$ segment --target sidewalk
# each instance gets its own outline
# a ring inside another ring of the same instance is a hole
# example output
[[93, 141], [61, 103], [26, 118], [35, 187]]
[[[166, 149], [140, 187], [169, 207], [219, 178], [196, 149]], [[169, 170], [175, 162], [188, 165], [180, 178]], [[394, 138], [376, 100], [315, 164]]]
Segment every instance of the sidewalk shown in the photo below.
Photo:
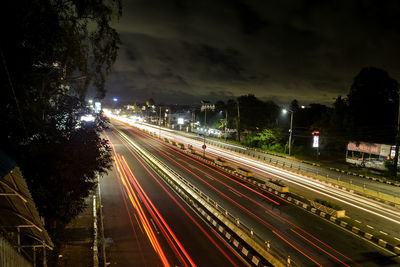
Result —
[[67, 225], [65, 232], [66, 243], [61, 249], [59, 253], [63, 257], [59, 257], [59, 260], [57, 264], [58, 267], [67, 267], [72, 266], [76, 267], [83, 266], [93, 266], [93, 196], [89, 196], [85, 201], [88, 207], [79, 215]]

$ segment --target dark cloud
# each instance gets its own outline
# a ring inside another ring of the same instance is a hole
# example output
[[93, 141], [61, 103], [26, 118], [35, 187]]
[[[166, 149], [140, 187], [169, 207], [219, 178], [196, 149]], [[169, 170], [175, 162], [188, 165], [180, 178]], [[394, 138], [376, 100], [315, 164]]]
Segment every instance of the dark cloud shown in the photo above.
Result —
[[295, 0], [277, 1], [190, 1], [136, 0], [125, 2], [124, 16], [116, 27], [120, 33], [123, 44], [108, 85], [110, 96], [117, 94], [141, 101], [151, 97], [162, 102], [191, 103], [207, 98], [226, 98], [252, 93], [263, 99], [273, 99], [279, 103], [287, 102], [295, 98], [306, 104], [312, 102], [329, 103], [340, 94], [346, 95], [355, 75], [365, 66], [375, 66], [387, 70], [394, 79], [400, 79], [400, 51], [398, 47], [400, 40], [400, 21], [398, 17], [400, 10], [400, 1], [350, 1], [346, 0], [328, 1]]

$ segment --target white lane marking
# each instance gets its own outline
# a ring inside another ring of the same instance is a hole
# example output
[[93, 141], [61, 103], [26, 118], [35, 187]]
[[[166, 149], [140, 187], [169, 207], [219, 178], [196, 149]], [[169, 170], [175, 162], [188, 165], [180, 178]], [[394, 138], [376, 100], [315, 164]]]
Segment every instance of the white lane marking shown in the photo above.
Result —
[[158, 235], [159, 233], [160, 235], [160, 233], [154, 222], [152, 218], [150, 218], [150, 220]]
[[365, 225], [368, 227], [372, 229], [373, 229], [375, 228], [369, 225]]
[[139, 222], [138, 218], [137, 218], [136, 214], [134, 214], [135, 218], [142, 233], [144, 234], [144, 232], [142, 228], [140, 223]]
[[242, 196], [233, 190], [231, 189], [228, 190], [230, 191], [239, 197], [240, 197]]

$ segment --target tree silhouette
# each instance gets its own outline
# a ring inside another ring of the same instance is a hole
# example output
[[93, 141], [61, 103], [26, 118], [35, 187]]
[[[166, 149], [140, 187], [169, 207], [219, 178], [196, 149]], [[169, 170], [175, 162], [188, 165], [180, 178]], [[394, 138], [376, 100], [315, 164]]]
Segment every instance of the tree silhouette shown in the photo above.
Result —
[[370, 67], [363, 68], [355, 78], [348, 95], [348, 105], [351, 116], [350, 138], [355, 141], [363, 141], [381, 143], [393, 144], [395, 140], [399, 97], [398, 94], [398, 85], [397, 81], [390, 77], [386, 71], [377, 68]]

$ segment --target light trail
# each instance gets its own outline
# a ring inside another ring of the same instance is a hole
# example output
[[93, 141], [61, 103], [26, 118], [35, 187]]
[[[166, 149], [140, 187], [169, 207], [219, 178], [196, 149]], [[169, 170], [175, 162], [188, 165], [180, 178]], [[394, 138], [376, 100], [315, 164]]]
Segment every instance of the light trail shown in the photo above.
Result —
[[[121, 157], [124, 163], [124, 167], [128, 175], [136, 190], [140, 195], [142, 200], [151, 214], [153, 219], [162, 231], [167, 238], [169, 242], [172, 246], [178, 257], [185, 266], [187, 265], [181, 254], [173, 242], [174, 241], [187, 260], [192, 266], [196, 266], [193, 261], [174, 234], [157, 209], [142, 188], [134, 174], [132, 172], [124, 157]], [[173, 241], [171, 240], [170, 236], [172, 237]]]
[[[154, 175], [132, 151], [127, 147], [128, 149], [132, 154], [139, 162], [145, 169], [156, 181], [162, 188], [171, 198], [180, 208], [195, 224], [207, 237], [233, 265], [234, 266], [236, 266], [236, 264], [225, 252], [205, 230], [200, 225], [187, 211], [172, 195], [161, 183]], [[222, 242], [226, 242], [222, 239], [216, 234], [216, 235]], [[235, 254], [237, 253], [232, 250], [229, 246], [227, 247]], [[247, 263], [243, 261], [241, 257], [239, 257], [243, 262], [243, 263], [247, 264]], [[126, 146], [125, 142], [124, 145]]]
[[161, 247], [151, 226], [141, 206], [137, 197], [129, 183], [125, 173], [123, 172], [122, 168], [122, 164], [119, 154], [114, 157], [115, 163], [116, 161], [117, 170], [120, 175], [122, 183], [126, 189], [126, 191], [131, 202], [131, 203], [137, 212], [140, 221], [154, 249], [159, 256], [164, 266], [169, 267], [170, 265], [166, 257], [164, 252]]
[[[241, 205], [237, 202], [230, 198], [197, 175], [167, 155], [159, 149], [154, 146], [149, 142], [142, 140], [142, 141], [153, 147], [156, 150], [167, 158], [176, 165], [180, 166], [183, 169], [207, 185], [222, 196], [247, 213], [251, 216], [255, 218], [263, 224], [275, 234], [280, 233], [282, 234], [276, 235], [282, 239], [283, 233], [272, 225], [268, 223]], [[356, 263], [353, 260], [347, 257], [330, 246], [321, 241], [300, 227], [298, 226], [269, 209], [263, 206], [256, 202], [253, 203], [259, 205], [264, 209], [274, 215], [278, 218], [295, 227], [313, 238], [330, 249], [349, 260], [354, 263]], [[297, 244], [296, 250], [301, 252], [302, 255], [307, 255], [308, 260], [312, 258], [298, 247], [302, 245]], [[319, 249], [323, 252], [335, 260], [339, 260], [337, 258], [323, 249]], [[312, 244], [315, 247], [320, 248], [319, 246], [312, 242], [308, 239], [306, 239], [307, 242]], [[186, 162], [186, 164], [191, 165], [192, 168], [199, 169], [194, 166]], [[288, 242], [288, 240], [283, 238], [284, 242]], [[163, 143], [158, 140], [155, 141], [159, 142], [162, 144]], [[292, 242], [290, 245], [295, 246]], [[318, 258], [316, 255], [314, 258]], [[134, 135], [135, 133], [130, 132]], [[137, 133], [141, 135], [141, 133]], [[243, 194], [240, 195], [244, 196]]]
[[[226, 171], [226, 170], [222, 169], [217, 166], [209, 166], [205, 163], [202, 161], [187, 155], [186, 153], [183, 153], [170, 147], [170, 146], [165, 144], [156, 138], [155, 138], [151, 136], [147, 136], [145, 137], [151, 139], [157, 142], [162, 146], [170, 150], [175, 152], [188, 159], [199, 164], [216, 173], [221, 175], [235, 183], [259, 195], [264, 198], [266, 198], [270, 201], [272, 200], [259, 192], [240, 182], [228, 176], [230, 175], [243, 182], [252, 186], [256, 187], [260, 190], [274, 197], [279, 199], [284, 202], [288, 204], [292, 203], [291, 202], [279, 196], [272, 193], [257, 185], [253, 184], [246, 180], [240, 177]], [[134, 132], [142, 136], [146, 136], [143, 133], [138, 131]], [[158, 149], [151, 144], [151, 143], [144, 141], [142, 142], [144, 142], [156, 149]], [[199, 169], [202, 172], [209, 176], [209, 174]], [[280, 204], [276, 202], [275, 202], [274, 203], [278, 205]], [[229, 174], [225, 175], [224, 173]]]
[[[227, 259], [232, 263], [232, 266], [238, 266], [231, 258], [216, 242], [206, 231], [188, 212], [170, 193], [155, 176], [144, 164], [119, 136], [114, 134], [122, 143], [143, 167], [154, 179], [171, 198], [178, 206], [190, 219], [201, 231], [214, 245], [225, 257]], [[146, 199], [152, 206], [158, 215], [163, 221], [165, 226], [166, 224], [164, 220], [146, 194], [142, 188], [140, 190], [144, 195]], [[184, 253], [190, 263], [194, 266], [196, 265], [194, 263], [176, 238], [172, 231], [170, 231], [175, 238], [181, 249]], [[237, 256], [238, 259], [247, 265], [248, 263], [243, 260], [241, 256], [237, 255], [237, 253], [230, 246], [226, 246], [233, 254]], [[225, 242], [217, 233], [213, 232], [218, 239], [225, 244]], [[140, 186], [138, 182], [136, 183]]]
[[[303, 177], [299, 174], [293, 174], [288, 171], [282, 171], [281, 169], [271, 166], [266, 163], [262, 163], [256, 160], [251, 159], [232, 151], [215, 147], [209, 145], [207, 149], [209, 154], [226, 159], [232, 163], [248, 167], [254, 170], [263, 176], [268, 175], [282, 179], [299, 186], [341, 202], [353, 207], [382, 218], [396, 224], [400, 224], [400, 212], [385, 208], [379, 203], [370, 200], [370, 199], [348, 192], [345, 195], [342, 190], [331, 187], [309, 180], [309, 178]], [[169, 132], [161, 132], [163, 137], [175, 140], [179, 142], [189, 144], [201, 151], [202, 142], [192, 139], [173, 134]], [[114, 118], [132, 126], [154, 132], [158, 131], [158, 129], [144, 125], [135, 124], [128, 120], [122, 120], [115, 116]], [[394, 215], [395, 219], [390, 217]]]
[[[272, 214], [276, 217], [287, 223], [306, 234], [326, 247], [350, 261], [355, 264], [359, 265], [350, 258], [346, 256], [327, 244], [297, 225], [281, 216], [272, 210], [262, 206], [263, 209]], [[191, 160], [209, 168], [211, 170], [215, 170], [215, 168], [220, 168], [217, 166], [213, 166], [214, 168], [210, 167], [198, 160], [192, 157], [187, 156], [186, 154], [181, 152], [157, 139], [150, 136], [147, 136], [142, 133], [138, 131], [133, 132], [129, 130], [128, 131], [135, 135], [135, 133], [144, 137], [150, 138], [157, 142], [164, 147]], [[142, 138], [143, 143], [144, 142], [160, 153], [164, 153], [159, 149], [149, 142]], [[184, 162], [187, 164], [201, 171], [201, 170], [187, 162]], [[227, 176], [219, 172], [217, 172], [225, 177]], [[315, 246], [319, 248], [320, 247], [313, 243], [311, 243]], [[174, 161], [172, 158], [167, 156], [170, 160]], [[218, 181], [215, 176], [211, 176], [216, 180]], [[169, 153], [172, 157], [174, 156]], [[209, 174], [202, 172], [207, 175]]]
[[[143, 251], [137, 234], [132, 220], [131, 213], [129, 210], [127, 202], [124, 191], [122, 187], [121, 180], [122, 179], [117, 171], [117, 167], [115, 161], [113, 163], [115, 175], [116, 175], [118, 183], [120, 188], [121, 194], [123, 198], [125, 208], [127, 212], [131, 227], [131, 228], [133, 231], [135, 237], [136, 243], [139, 249], [140, 253], [143, 262], [147, 267], [146, 261], [144, 257]], [[134, 214], [136, 220], [140, 229], [142, 232], [143, 234], [143, 230], [136, 215]]]

